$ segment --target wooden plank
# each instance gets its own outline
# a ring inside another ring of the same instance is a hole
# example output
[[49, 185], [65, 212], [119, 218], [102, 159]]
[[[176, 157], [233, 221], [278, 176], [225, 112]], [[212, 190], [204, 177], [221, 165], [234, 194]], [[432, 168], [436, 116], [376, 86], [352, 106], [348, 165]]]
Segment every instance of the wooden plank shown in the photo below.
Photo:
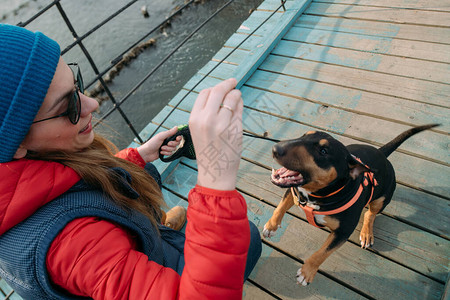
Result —
[[[391, 299], [395, 295], [401, 298], [424, 299], [424, 297], [431, 299], [439, 299], [443, 290], [443, 284], [439, 283], [376, 255], [370, 251], [365, 251], [354, 245], [347, 243], [320, 267], [322, 272], [352, 286], [370, 296], [376, 298]], [[289, 215], [286, 215], [278, 236], [267, 242], [297, 258], [303, 260], [310, 256], [320, 245], [325, 239], [328, 233]], [[249, 197], [245, 197], [248, 204], [249, 216], [261, 230], [263, 225], [269, 218], [273, 208], [264, 203]], [[172, 189], [185, 193], [196, 184], [182, 179], [186, 178], [192, 178], [192, 176], [185, 176], [188, 172], [196, 172], [190, 168], [179, 164], [176, 174], [179, 178], [179, 184]], [[358, 281], [354, 281], [354, 277], [358, 277]], [[383, 286], [382, 291], [377, 287]]]
[[163, 188], [162, 191], [165, 203], [166, 203], [167, 207], [163, 207], [163, 210], [167, 212], [170, 208], [172, 208], [176, 206], [181, 206], [185, 208], [187, 208], [188, 204], [188, 202], [184, 199], [177, 195]]
[[448, 27], [450, 23], [450, 16], [447, 12], [433, 11], [428, 11], [413, 9], [406, 9], [382, 7], [378, 7], [357, 5], [348, 5], [329, 3], [312, 2], [306, 14], [325, 16], [342, 17], [349, 19], [359, 19], [372, 20], [382, 22], [401, 23], [438, 26]]
[[[283, 13], [283, 9], [279, 7], [281, 6], [281, 0], [265, 0], [258, 6], [257, 10], [262, 11], [267, 11], [272, 12], [279, 8], [280, 8], [279, 12]], [[287, 0], [285, 4], [285, 8], [287, 9], [291, 9], [295, 7], [296, 7], [295, 0]]]
[[[255, 87], [283, 95], [287, 95], [300, 100], [305, 100], [329, 107], [341, 109], [356, 113], [361, 114], [414, 126], [437, 122], [442, 124], [435, 130], [447, 134], [450, 130], [450, 121], [445, 117], [448, 113], [448, 109], [428, 103], [418, 102], [400, 98], [389, 95], [385, 95], [351, 88], [321, 81], [316, 81], [305, 78], [291, 77], [271, 72], [267, 72], [260, 70], [253, 75], [246, 84]], [[223, 64], [213, 73], [215, 77], [222, 78], [226, 78], [230, 73], [234, 67], [232, 64]], [[199, 80], [202, 75], [198, 75], [195, 80]], [[203, 74], [204, 70], [200, 70], [198, 74]], [[235, 59], [233, 54], [229, 59]], [[389, 106], [389, 111], [385, 110]], [[217, 62], [211, 62], [211, 65]]]
[[[333, 47], [356, 50], [369, 53], [386, 54], [401, 57], [413, 58], [428, 61], [432, 61], [440, 63], [450, 63], [450, 45], [425, 42], [414, 40], [406, 40], [387, 37], [333, 31], [300, 27], [294, 27], [285, 35], [284, 39], [301, 42]], [[416, 39], [420, 39], [422, 36], [416, 36]]]
[[298, 20], [294, 27], [298, 27], [339, 32], [341, 32], [371, 36], [375, 36], [392, 38], [406, 40], [419, 40], [422, 42], [449, 44], [450, 28], [425, 26], [405, 24], [400, 24], [386, 23], [374, 21], [337, 18], [322, 16], [307, 15], [303, 14]]
[[368, 6], [391, 7], [397, 8], [408, 9], [428, 10], [443, 11], [450, 11], [450, 5], [448, 1], [444, 0], [423, 0], [419, 1], [401, 0], [377, 0], [376, 2], [369, 0], [357, 0], [359, 1], [351, 0], [321, 0], [319, 1], [324, 3], [347, 4], [354, 4]]
[[[261, 258], [250, 276], [250, 279], [277, 295], [285, 299], [295, 299], [299, 291], [299, 287], [295, 283], [295, 276], [296, 272], [301, 265], [293, 259], [284, 256], [280, 253], [271, 249], [263, 244], [263, 250]], [[318, 295], [323, 294], [323, 289], [330, 292], [326, 293], [342, 299], [363, 299], [359, 295], [322, 275], [319, 273], [316, 279], [318, 283], [316, 287], [308, 289], [304, 295], [307, 299], [315, 299]], [[179, 193], [188, 194], [189, 190], [195, 186], [197, 171], [182, 165], [178, 165], [177, 170], [168, 177], [164, 183], [164, 186]], [[250, 218], [255, 224], [261, 214], [259, 211], [256, 217], [250, 208], [249, 210]], [[249, 198], [245, 198], [254, 210], [257, 210], [258, 202]], [[251, 299], [255, 295], [245, 293], [244, 299]], [[273, 266], [274, 261], [278, 261], [280, 257], [284, 259], [283, 263], [278, 262]], [[292, 280], [285, 280], [290, 277]], [[272, 270], [268, 274], [267, 270]]]
[[277, 49], [273, 54], [283, 55], [303, 59], [332, 64], [340, 65], [346, 67], [354, 68], [411, 78], [426, 80], [447, 84], [450, 77], [450, 65], [442, 63], [412, 59], [404, 57], [397, 57], [350, 50], [291, 42], [287, 41], [282, 41]]
[[0, 276], [0, 292], [2, 296], [6, 296], [11, 290], [11, 288]]
[[448, 84], [450, 76], [450, 64], [445, 63], [400, 57], [351, 50], [296, 42], [286, 41], [281, 41], [276, 49], [271, 53], [274, 54], [286, 56], [294, 58], [338, 65], [350, 68], [354, 68], [400, 76]]
[[[349, 65], [356, 68], [359, 65], [365, 65], [372, 66], [371, 70], [376, 70], [376, 66], [383, 60], [393, 60], [392, 65], [403, 61], [414, 62], [412, 64], [418, 64], [418, 68], [422, 65], [429, 64], [443, 70], [448, 73], [450, 58], [450, 45], [446, 45], [413, 41], [407, 41], [390, 38], [384, 38], [346, 33], [338, 33], [331, 31], [306, 28], [302, 27], [294, 27], [285, 36], [273, 53], [280, 50], [291, 51], [288, 55], [292, 56], [292, 52], [296, 52], [295, 50], [300, 47], [314, 47], [306, 52], [302, 51], [300, 58], [309, 59], [303, 55], [307, 54], [315, 60], [323, 53], [319, 49], [325, 48], [334, 51], [341, 51], [347, 55], [340, 55], [342, 61], [349, 55], [348, 61], [352, 62], [351, 56], [359, 55], [368, 60], [368, 63], [363, 64], [362, 60], [358, 65]], [[249, 50], [260, 45], [263, 38], [259, 36], [252, 36], [243, 43], [238, 49]], [[229, 40], [225, 43], [225, 48], [235, 48], [248, 36], [238, 33], [231, 36]], [[222, 49], [215, 56], [217, 61], [220, 57], [228, 53], [227, 49]], [[291, 43], [292, 41], [299, 42], [299, 44]], [[348, 50], [355, 50], [353, 54]], [[444, 82], [449, 83], [447, 78]], [[286, 46], [281, 46], [283, 42]], [[424, 79], [430, 80], [426, 76]], [[303, 45], [304, 42], [309, 45]], [[426, 69], [430, 69], [429, 65]], [[289, 49], [291, 46], [293, 50]], [[336, 63], [332, 61], [329, 63]]]
[[381, 74], [364, 70], [350, 69], [337, 66], [286, 58], [277, 56], [269, 56], [259, 68], [262, 70], [279, 73], [296, 77], [310, 79], [319, 82], [325, 82], [335, 85], [347, 87], [364, 91], [408, 99], [431, 104], [439, 105], [448, 108], [450, 104], [444, 93], [450, 92], [450, 85], [424, 81], [416, 79], [402, 77], [386, 74]]
[[[449, 267], [449, 254], [450, 242], [446, 240], [383, 215], [379, 215], [375, 224], [375, 230], [376, 242], [373, 249], [391, 259], [440, 281], [445, 281]], [[269, 182], [270, 172], [268, 168], [270, 162], [259, 157], [263, 157], [258, 149], [270, 149], [271, 144], [266, 141], [257, 141], [250, 147], [244, 147], [243, 157], [249, 159], [259, 158], [258, 164], [266, 164], [266, 169], [250, 163], [245, 160], [241, 161], [240, 170], [238, 176], [238, 188], [276, 206], [285, 191], [274, 186]], [[448, 224], [449, 217], [448, 200], [443, 211], [439, 211], [433, 203], [429, 203], [428, 210], [423, 218], [413, 218], [410, 222], [416, 222], [422, 227], [428, 227], [431, 220], [430, 215], [434, 215], [439, 221]], [[385, 210], [398, 210], [403, 203], [397, 203], [395, 194], [393, 201]], [[359, 244], [359, 232], [362, 224], [361, 221], [351, 239], [355, 244]], [[293, 208], [291, 212], [306, 221], [303, 211]], [[185, 162], [195, 168], [196, 166], [194, 160]], [[249, 138], [245, 138], [244, 144], [248, 145]], [[421, 197], [417, 200], [424, 201]]]
[[232, 76], [238, 80], [237, 88], [241, 87], [254, 72], [285, 34], [292, 26], [312, 0], [297, 0], [292, 3], [292, 6], [285, 8], [287, 9], [283, 16], [277, 24], [268, 35], [265, 40], [265, 43], [250, 53], [246, 64], [240, 66]]
[[[278, 56], [270, 55], [261, 65], [259, 69], [265, 71], [275, 73], [274, 77], [280, 74], [287, 75], [297, 79], [309, 80], [309, 86], [306, 90], [313, 93], [318, 91], [312, 90], [312, 86], [320, 91], [320, 89], [314, 85], [325, 83], [336, 86], [353, 89], [358, 91], [374, 93], [380, 95], [384, 95], [434, 105], [450, 108], [450, 104], [447, 97], [450, 92], [450, 85], [410, 78], [401, 77], [393, 75], [337, 66], [315, 62], [306, 61]], [[230, 64], [237, 65], [245, 59], [246, 51], [236, 50], [227, 60]], [[227, 66], [223, 65], [222, 68], [233, 68], [233, 66]], [[231, 77], [229, 72], [227, 77]]]
[[[252, 13], [251, 17], [244, 21], [238, 29], [237, 33], [248, 35], [252, 33], [253, 35], [262, 36], [267, 37], [268, 33], [272, 31], [274, 26], [279, 22], [283, 15], [283, 13], [279, 12], [275, 14], [269, 11], [256, 11]], [[258, 28], [254, 34], [253, 32], [257, 27]]]
[[295, 275], [298, 269], [302, 267], [302, 263], [290, 258], [278, 251], [263, 243], [263, 249], [261, 257], [250, 278], [270, 291], [282, 299], [290, 300], [291, 299], [322, 299], [367, 299], [356, 293], [351, 291], [338, 283], [333, 281], [321, 274], [317, 275], [313, 284], [305, 288], [297, 285]]
[[[390, 120], [380, 119], [373, 116], [362, 115], [336, 109], [321, 102], [319, 106], [305, 101], [294, 101], [290, 98], [304, 97], [308, 98], [310, 94], [316, 91], [322, 95], [326, 94], [335, 101], [351, 100], [354, 106], [359, 106], [359, 98], [351, 98], [345, 92], [342, 97], [337, 97], [335, 93], [329, 93], [314, 83], [314, 87], [304, 86], [297, 79], [287, 78], [282, 75], [270, 73], [262, 73], [258, 70], [246, 84], [250, 86], [277, 92], [284, 95], [271, 94], [266, 97], [264, 91], [256, 90], [254, 97], [263, 97], [273, 105], [271, 114], [275, 114], [283, 118], [292, 119], [303, 123], [307, 122], [323, 130], [348, 136], [357, 139], [362, 142], [370, 142], [382, 146], [396, 136], [410, 127], [406, 125], [395, 123]], [[448, 166], [450, 157], [448, 155], [448, 133], [443, 136], [440, 132], [426, 131], [410, 138], [398, 148], [403, 151], [423, 157], [428, 157], [437, 162], [442, 163]], [[442, 115], [432, 119], [433, 123], [440, 123], [447, 124], [445, 109]], [[391, 104], [387, 104], [390, 110], [394, 108]], [[221, 78], [215, 71], [214, 76]], [[205, 87], [200, 85], [198, 91]], [[387, 107], [380, 106], [381, 111]], [[423, 120], [419, 120], [420, 124], [424, 124]], [[279, 135], [279, 139], [287, 138]], [[392, 131], [391, 135], [385, 134]], [[402, 112], [401, 107], [398, 112]], [[290, 97], [283, 96], [288, 94]], [[305, 97], [302, 93], [306, 93]]]
[[[450, 259], [448, 251], [450, 247], [450, 242], [444, 239], [393, 219], [384, 215], [379, 215], [374, 227], [375, 243], [372, 250], [392, 260], [428, 276], [433, 278], [444, 283], [449, 270], [449, 263]], [[279, 201], [284, 193], [284, 189], [277, 188], [269, 181], [270, 171], [266, 169], [243, 160], [242, 159], [238, 179], [237, 187], [249, 194], [254, 195], [275, 206]], [[361, 217], [358, 226], [350, 239], [356, 245], [360, 244], [359, 235], [362, 225], [362, 219]], [[295, 207], [289, 211], [293, 214], [306, 221], [306, 217], [302, 211]], [[450, 218], [444, 212], [441, 215], [444, 222]], [[188, 160], [187, 164], [196, 167], [195, 162]], [[429, 216], [421, 220], [428, 223]], [[389, 206], [396, 205], [395, 198]], [[419, 225], [426, 226], [429, 224], [425, 223]]]
[[[448, 219], [449, 203], [447, 200], [413, 189], [407, 187], [403, 185], [399, 185], [395, 194], [396, 202], [390, 204], [385, 211], [386, 214], [402, 219], [410, 223], [418, 223], [422, 228], [426, 228], [443, 236], [449, 237], [449, 230], [450, 222], [441, 221]], [[403, 182], [409, 186], [418, 185], [427, 180], [431, 180], [427, 186], [438, 186], [442, 185], [437, 174], [448, 172], [448, 168], [443, 168], [439, 165], [433, 165], [428, 167], [424, 165], [417, 167], [418, 163], [414, 162], [412, 158], [399, 153], [394, 153], [390, 159], [394, 165], [399, 183]], [[266, 165], [269, 169], [273, 164], [273, 162], [270, 150], [273, 143], [254, 139], [245, 139], [243, 155], [247, 158], [253, 160], [256, 156], [259, 163]], [[248, 119], [244, 119], [244, 128], [249, 129], [253, 132], [260, 134], [267, 130], [263, 123], [284, 124], [283, 120], [261, 114], [255, 113]], [[312, 127], [292, 124], [291, 126], [281, 128], [281, 131], [285, 130], [289, 134], [288, 138], [293, 138], [298, 135], [311, 129]], [[194, 93], [193, 94], [187, 98], [180, 106], [180, 108], [189, 112], [196, 97]], [[187, 121], [188, 113], [176, 112], [174, 116], [175, 122], [182, 122]], [[357, 141], [344, 137], [335, 135], [336, 138], [345, 144], [349, 144], [357, 142]], [[247, 97], [247, 90], [243, 90], [244, 99], [250, 99]], [[271, 137], [276, 132], [269, 130]], [[169, 122], [166, 126], [171, 126], [175, 124]], [[444, 182], [448, 182], [448, 178], [444, 177]], [[429, 218], [432, 214], [436, 218]], [[257, 104], [260, 108], [262, 104]], [[166, 108], [167, 112], [171, 108]]]
[[[265, 72], [257, 73], [248, 83], [249, 86], [273, 92], [268, 96], [288, 101], [285, 97], [301, 100], [306, 99], [307, 101], [292, 102], [292, 108], [284, 112], [288, 114], [301, 113], [303, 117], [307, 116], [316, 118], [318, 122], [325, 121], [323, 116], [325, 112], [329, 110], [337, 114], [333, 118], [339, 118], [344, 117], [340, 121], [336, 120], [334, 125], [329, 129], [343, 132], [338, 127], [346, 128], [350, 125], [348, 122], [352, 121], [353, 115], [347, 114], [346, 112], [380, 119], [414, 126], [437, 122], [442, 124], [442, 128], [436, 129], [443, 133], [448, 132], [450, 125], [445, 116], [448, 110], [441, 107], [437, 107], [430, 105], [367, 92], [349, 89], [344, 87], [339, 87], [320, 82], [314, 82], [307, 80], [297, 78], [294, 80], [283, 75]], [[385, 140], [381, 141], [380, 145], [390, 140], [393, 136], [387, 137], [387, 135]], [[313, 109], [303, 111], [304, 105]], [[365, 130], [374, 132], [373, 127]], [[314, 102], [313, 106], [307, 102], [309, 101]], [[398, 132], [404, 130], [399, 128]]]
[[[5, 299], [14, 300], [22, 300], [22, 299], [18, 294], [14, 292], [12, 288], [0, 277], [0, 296], [5, 296], [4, 300]], [[5, 297], [8, 296], [8, 298]]]
[[243, 296], [242, 299], [247, 300], [255, 299], [262, 300], [266, 300], [277, 299], [259, 288], [247, 280], [244, 284], [243, 292]]
[[[388, 55], [372, 53], [365, 51], [355, 51], [352, 49], [339, 48], [286, 40], [281, 40], [277, 47], [270, 53], [299, 59], [320, 62], [354, 68], [391, 74], [395, 75], [445, 83], [448, 83], [450, 76], [450, 65], [445, 63], [400, 57]], [[256, 47], [260, 44], [261, 38], [255, 37], [245, 41], [238, 49], [247, 50]], [[242, 39], [242, 35], [235, 35], [224, 45], [229, 48], [234, 48]], [[219, 51], [213, 59], [218, 61], [222, 55], [224, 56], [230, 52], [226, 48]], [[448, 48], [450, 54], [450, 45]]]
[[446, 300], [450, 299], [450, 272], [447, 278], [444, 294], [442, 295], [441, 300]]
[[[278, 268], [272, 268], [270, 263], [261, 264], [264, 259], [264, 254], [268, 254], [273, 257], [272, 253], [277, 251], [267, 250], [267, 246], [263, 245], [265, 251], [263, 251], [262, 259], [252, 273], [250, 278], [267, 289], [274, 285], [274, 282], [272, 278], [273, 274], [266, 273], [265, 269], [269, 266], [273, 272], [273, 270], [278, 271], [284, 270], [284, 274], [291, 277], [296, 271], [291, 268], [299, 264], [292, 259], [285, 260], [285, 264], [277, 264]], [[359, 299], [359, 296], [321, 275], [319, 275], [318, 280], [321, 289], [327, 287], [327, 290], [332, 291], [332, 295], [342, 297], [347, 299], [355, 297]], [[181, 175], [178, 169], [177, 172], [170, 175], [164, 183], [164, 187], [171, 189], [184, 185], [186, 181], [195, 185], [197, 174], [196, 172], [187, 172], [187, 174]], [[244, 285], [243, 299], [275, 299], [274, 297], [256, 287], [247, 281]], [[163, 191], [164, 198], [169, 208], [179, 205], [187, 208], [188, 203], [186, 199], [181, 198], [173, 193], [164, 188]], [[296, 295], [298, 287], [294, 285], [289, 281], [285, 281], [291, 294]], [[316, 289], [311, 290], [309, 299], [314, 299], [317, 291]], [[293, 270], [293, 273], [287, 273], [286, 264]], [[275, 287], [280, 287], [280, 282], [278, 282]], [[180, 177], [184, 181], [180, 182]], [[186, 228], [183, 228], [183, 233]]]
[[[393, 122], [397, 114], [402, 114], [401, 107], [396, 111], [397, 106], [388, 103], [378, 102], [379, 109], [390, 109], [385, 113], [389, 120], [370, 115], [363, 115], [326, 106], [329, 103], [318, 103], [324, 106], [317, 107], [317, 104], [311, 106], [309, 102], [303, 101], [294, 101], [284, 98], [287, 102], [276, 102], [282, 117], [290, 118], [303, 123], [307, 117], [310, 123], [332, 132], [341, 133], [364, 142], [374, 142], [381, 146], [389, 141], [402, 132], [409, 128], [409, 126]], [[327, 94], [328, 90], [320, 90], [318, 86], [324, 86], [310, 82], [307, 87], [302, 85], [303, 81], [278, 75], [258, 72], [248, 82], [249, 86], [266, 89], [296, 98], [304, 95], [308, 98], [316, 92], [321, 95]], [[412, 137], [402, 144], [399, 149], [438, 161], [448, 165], [450, 157], [448, 155], [448, 135], [431, 131], [427, 131]], [[434, 115], [431, 119], [433, 123], [449, 124], [444, 117], [449, 110], [441, 108], [441, 115]], [[341, 97], [346, 98], [350, 96], [343, 93], [329, 94], [329, 97], [341, 96], [334, 101], [342, 101]], [[357, 98], [350, 98], [353, 103], [353, 107], [362, 107]], [[418, 118], [417, 123], [425, 124], [430, 118], [424, 120]], [[270, 81], [273, 77], [277, 77], [274, 81]], [[276, 97], [272, 93], [270, 97]], [[329, 124], [324, 126], [320, 124]], [[321, 99], [319, 95], [317, 99]]]

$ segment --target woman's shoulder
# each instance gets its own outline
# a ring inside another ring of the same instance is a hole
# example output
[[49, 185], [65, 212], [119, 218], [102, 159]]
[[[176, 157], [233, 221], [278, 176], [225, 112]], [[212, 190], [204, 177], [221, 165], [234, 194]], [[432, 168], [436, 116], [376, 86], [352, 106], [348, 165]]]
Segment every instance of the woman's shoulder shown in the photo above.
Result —
[[114, 267], [125, 259], [135, 247], [135, 242], [130, 236], [126, 230], [112, 222], [95, 217], [85, 217], [71, 220], [53, 241], [47, 255], [46, 262], [49, 274], [53, 282], [78, 295], [83, 294], [78, 288], [83, 287], [82, 290], [87, 290], [94, 291], [97, 285], [99, 277], [106, 276]]
[[[69, 190], [80, 178], [74, 170], [57, 163], [23, 159], [0, 164], [0, 202], [3, 203], [0, 213], [0, 218], [9, 222], [2, 222], [0, 229], [0, 234], [27, 218], [44, 205]], [[19, 210], [9, 209], [11, 207], [23, 208]]]

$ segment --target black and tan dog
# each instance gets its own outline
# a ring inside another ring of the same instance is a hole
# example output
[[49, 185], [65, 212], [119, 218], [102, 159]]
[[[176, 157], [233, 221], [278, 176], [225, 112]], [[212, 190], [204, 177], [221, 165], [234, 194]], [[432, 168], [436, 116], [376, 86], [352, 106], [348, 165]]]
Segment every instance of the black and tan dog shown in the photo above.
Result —
[[413, 128], [403, 133], [385, 145], [378, 149], [368, 145], [354, 144], [346, 147], [327, 133], [311, 131], [297, 139], [279, 142], [272, 149], [274, 158], [283, 168], [272, 171], [272, 182], [276, 185], [288, 189], [268, 222], [264, 226], [263, 235], [270, 238], [280, 226], [283, 217], [287, 210], [295, 204], [302, 208], [305, 212], [308, 222], [318, 227], [327, 227], [332, 231], [321, 248], [305, 261], [303, 267], [297, 271], [297, 282], [303, 285], [309, 284], [313, 279], [319, 267], [325, 259], [348, 239], [356, 227], [363, 209], [368, 203], [369, 209], [364, 215], [364, 220], [360, 235], [361, 247], [366, 248], [372, 245], [374, 241], [373, 232], [374, 217], [383, 210], [390, 201], [396, 186], [395, 173], [393, 168], [387, 158], [400, 144], [413, 135], [422, 131], [439, 125], [433, 124]]

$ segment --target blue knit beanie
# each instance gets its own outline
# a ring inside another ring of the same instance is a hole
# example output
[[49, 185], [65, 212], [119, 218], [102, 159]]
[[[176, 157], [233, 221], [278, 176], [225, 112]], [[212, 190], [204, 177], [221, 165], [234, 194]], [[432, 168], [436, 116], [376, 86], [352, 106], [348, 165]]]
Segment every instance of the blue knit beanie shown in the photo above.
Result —
[[26, 29], [12, 25], [0, 24], [0, 163], [11, 161], [19, 146], [25, 137], [35, 117], [41, 106], [56, 70], [60, 55], [60, 48], [57, 43], [39, 32], [34, 33]]

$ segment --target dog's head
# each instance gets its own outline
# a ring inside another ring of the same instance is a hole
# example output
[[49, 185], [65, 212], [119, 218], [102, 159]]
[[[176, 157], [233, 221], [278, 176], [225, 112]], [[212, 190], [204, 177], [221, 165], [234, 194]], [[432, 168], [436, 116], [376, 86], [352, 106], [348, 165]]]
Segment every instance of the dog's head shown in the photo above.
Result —
[[350, 177], [354, 179], [360, 174], [369, 170], [352, 156], [344, 145], [325, 132], [315, 131], [310, 131], [299, 138], [280, 142], [273, 146], [272, 150], [274, 159], [283, 167], [272, 171], [271, 179], [274, 184], [281, 187], [301, 187], [310, 192], [315, 192], [322, 189], [339, 180], [344, 180]]

